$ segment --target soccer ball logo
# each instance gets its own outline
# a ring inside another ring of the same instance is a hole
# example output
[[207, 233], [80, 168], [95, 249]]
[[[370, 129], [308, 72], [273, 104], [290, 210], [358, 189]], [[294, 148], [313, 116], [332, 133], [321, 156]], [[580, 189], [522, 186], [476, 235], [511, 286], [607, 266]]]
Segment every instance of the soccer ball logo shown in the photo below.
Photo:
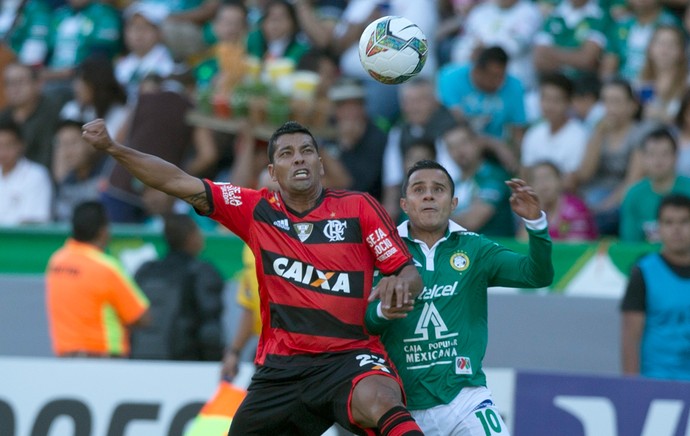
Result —
[[413, 77], [421, 71], [425, 63], [428, 49], [425, 35], [416, 25], [404, 17], [392, 16], [387, 16], [378, 19], [369, 24], [361, 35], [359, 43], [359, 56], [363, 67], [374, 79], [386, 84], [397, 84], [402, 83]]

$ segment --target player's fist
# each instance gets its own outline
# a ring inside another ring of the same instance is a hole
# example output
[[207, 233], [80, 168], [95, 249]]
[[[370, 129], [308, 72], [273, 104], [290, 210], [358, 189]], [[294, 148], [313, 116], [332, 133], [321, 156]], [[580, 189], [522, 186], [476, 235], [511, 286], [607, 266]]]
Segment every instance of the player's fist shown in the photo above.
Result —
[[105, 150], [112, 146], [113, 142], [107, 130], [105, 122], [103, 119], [96, 119], [82, 126], [82, 137], [96, 148], [101, 150]]

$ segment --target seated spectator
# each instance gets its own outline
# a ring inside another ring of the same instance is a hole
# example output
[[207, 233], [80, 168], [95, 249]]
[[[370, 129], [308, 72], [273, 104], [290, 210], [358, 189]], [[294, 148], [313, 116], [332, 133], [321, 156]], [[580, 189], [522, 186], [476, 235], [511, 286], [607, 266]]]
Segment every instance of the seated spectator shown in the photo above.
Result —
[[541, 161], [547, 160], [553, 162], [566, 178], [575, 171], [579, 166], [585, 151], [588, 138], [587, 130], [580, 121], [570, 116], [572, 105], [573, 85], [571, 80], [561, 73], [552, 73], [544, 75], [540, 82], [540, 103], [543, 120], [527, 129], [521, 148], [521, 164], [523, 168], [531, 166]]
[[48, 167], [51, 165], [52, 153], [52, 141], [59, 118], [59, 112], [63, 102], [43, 92], [39, 69], [15, 62], [6, 66], [3, 72], [3, 87], [7, 105], [0, 112], [0, 118], [10, 118], [20, 126], [23, 141], [26, 146], [25, 155], [28, 159]]
[[542, 17], [537, 4], [529, 1], [513, 0], [491, 0], [482, 2], [470, 10], [461, 35], [456, 40], [452, 55], [452, 62], [462, 64], [473, 61], [480, 50], [485, 47], [494, 46], [499, 46], [505, 50], [509, 56], [508, 72], [518, 79], [526, 90], [530, 90], [536, 86], [536, 81], [532, 55], [534, 37], [541, 27]]
[[126, 105], [127, 99], [126, 91], [115, 77], [112, 63], [108, 58], [101, 56], [88, 57], [77, 69], [75, 79], [73, 83], [74, 93], [74, 99], [65, 103], [60, 112], [60, 118], [81, 121], [85, 123], [98, 118], [103, 118], [108, 126], [109, 131], [115, 132], [115, 136], [119, 135], [128, 115], [129, 110]]
[[646, 60], [636, 84], [643, 107], [643, 119], [665, 123], [672, 123], [678, 112], [681, 98], [688, 87], [688, 57], [686, 53], [686, 46], [685, 37], [682, 31], [676, 27], [659, 26], [654, 33], [648, 46]]
[[690, 178], [678, 175], [675, 170], [676, 166], [678, 146], [676, 140], [666, 128], [660, 128], [649, 132], [641, 144], [642, 158], [645, 177], [630, 187], [624, 198], [621, 210], [620, 233], [620, 240], [627, 242], [659, 242], [656, 212], [661, 201], [664, 196], [674, 193], [690, 196]]
[[386, 134], [377, 127], [367, 116], [365, 106], [365, 89], [360, 82], [349, 78], [342, 78], [331, 89], [329, 95], [335, 106], [335, 126], [337, 133], [335, 140], [325, 145], [325, 149], [337, 160], [341, 162], [347, 170], [352, 178], [352, 184], [347, 189], [368, 193], [378, 200], [382, 198], [382, 180], [383, 158], [386, 138]]
[[623, 79], [612, 79], [605, 83], [602, 92], [602, 98], [605, 109], [605, 116], [597, 126], [587, 145], [583, 160], [572, 176], [569, 185], [572, 189], [578, 189], [582, 194], [587, 204], [594, 213], [599, 231], [607, 235], [616, 235], [619, 227], [619, 213], [623, 197], [632, 184], [638, 181], [643, 175], [641, 156], [639, 149], [640, 137], [643, 133], [643, 127], [638, 123], [640, 105], [629, 83]]
[[198, 259], [204, 247], [204, 236], [192, 218], [186, 215], [173, 214], [165, 216], [163, 233], [168, 251], [163, 259], [151, 261], [143, 264], [136, 272], [134, 279], [150, 301], [151, 324], [131, 333], [131, 358], [139, 359], [201, 361], [219, 361], [223, 354], [223, 339], [221, 321], [223, 308], [222, 295], [224, 280], [217, 268], [211, 263]]
[[678, 139], [679, 151], [678, 149], [677, 171], [679, 175], [690, 177], [690, 90], [687, 90], [683, 96], [679, 110], [675, 120], [675, 129]]
[[[34, 0], [25, 2], [15, 1], [3, 1], [0, 10], [0, 38], [7, 43], [17, 61], [22, 64], [32, 66], [39, 66], [45, 63], [48, 52], [49, 40], [51, 25], [51, 10], [43, 0]], [[22, 6], [21, 12], [18, 10]]]
[[[543, 161], [529, 167], [525, 171], [528, 183], [538, 195], [542, 209], [545, 211], [548, 222], [549, 236], [556, 241], [576, 241], [595, 240], [598, 236], [597, 228], [593, 216], [583, 200], [575, 194], [566, 192], [561, 171], [553, 162]], [[519, 236], [523, 239], [527, 239], [527, 233], [523, 225], [519, 231]]]
[[112, 59], [121, 49], [122, 40], [120, 12], [113, 7], [95, 0], [67, 0], [67, 3], [54, 11], [51, 38], [51, 53], [43, 74], [48, 92], [65, 96], [71, 96], [71, 82], [74, 77], [75, 70], [86, 58], [96, 54]]
[[602, 61], [602, 73], [604, 77], [620, 76], [629, 81], [637, 79], [644, 65], [647, 49], [655, 29], [660, 26], [672, 26], [680, 28], [680, 19], [662, 6], [662, 0], [628, 0], [630, 14], [611, 26], [607, 36], [608, 44], [605, 55]]
[[600, 57], [606, 45], [606, 38], [604, 32], [604, 22], [605, 14], [596, 0], [562, 0], [544, 21], [542, 29], [535, 38], [534, 61], [538, 74], [560, 71], [573, 79], [583, 73], [596, 73], [599, 68]]
[[74, 208], [80, 203], [91, 200], [97, 200], [100, 195], [100, 185], [103, 181], [103, 171], [106, 160], [104, 154], [96, 150], [88, 143], [82, 139], [81, 133], [82, 121], [64, 120], [58, 127], [55, 135], [54, 148], [55, 157], [52, 172], [56, 187], [56, 196], [54, 210], [54, 217], [56, 221], [67, 222], [71, 219]]
[[[455, 125], [456, 121], [448, 109], [441, 105], [436, 97], [433, 83], [425, 78], [414, 78], [401, 85], [399, 94], [401, 111], [401, 118], [388, 134], [384, 157], [383, 180], [384, 189], [383, 198], [383, 205], [394, 220], [400, 212], [401, 185], [405, 174], [404, 156], [411, 145], [423, 141], [436, 143], [448, 129]], [[456, 167], [453, 163], [447, 167], [452, 171], [451, 176], [457, 175]], [[439, 141], [438, 147], [444, 147]]]
[[599, 122], [603, 117], [605, 111], [604, 106], [600, 101], [600, 97], [601, 83], [596, 74], [584, 74], [573, 81], [573, 87], [572, 108], [574, 117], [583, 123], [590, 136]]
[[210, 23], [222, 2], [221, 0], [189, 0], [181, 1], [159, 0], [138, 0], [144, 3], [158, 7], [163, 7], [167, 10], [166, 18], [162, 25], [163, 42], [170, 50], [176, 62], [192, 65], [198, 62], [197, 56], [205, 51], [212, 42], [209, 29]]
[[248, 27], [247, 20], [247, 8], [240, 2], [223, 3], [219, 8], [211, 24], [211, 28], [217, 41], [212, 48], [210, 55], [194, 66], [194, 72], [196, 79], [197, 94], [207, 93], [211, 95], [220, 95], [227, 98], [233, 87], [242, 80], [246, 73], [245, 59], [247, 54], [246, 37]]
[[25, 144], [23, 142], [19, 126], [10, 119], [6, 118], [0, 121], [0, 212], [0, 226], [12, 226], [36, 223], [45, 223], [50, 221], [53, 189], [48, 169], [42, 165], [31, 161], [24, 157]]
[[506, 72], [509, 57], [502, 48], [494, 46], [480, 50], [475, 63], [458, 66], [449, 64], [438, 71], [437, 92], [442, 104], [456, 114], [459, 119], [467, 119], [476, 133], [487, 135], [495, 140], [488, 143], [491, 151], [503, 167], [510, 170], [515, 169], [516, 151], [522, 142], [526, 121], [523, 87], [519, 80]]
[[137, 1], [131, 4], [123, 13], [125, 22], [124, 27], [124, 43], [127, 55], [118, 59], [115, 64], [115, 76], [117, 80], [126, 90], [130, 106], [135, 104], [141, 81], [146, 77], [154, 74], [163, 77], [167, 77], [174, 71], [175, 63], [169, 50], [162, 41], [161, 31], [160, 27], [165, 19], [167, 12], [165, 8], [158, 5], [142, 3]]
[[479, 140], [469, 124], [464, 123], [457, 125], [445, 133], [444, 138], [450, 155], [461, 170], [461, 176], [455, 180], [455, 195], [458, 199], [458, 205], [451, 215], [451, 219], [470, 231], [497, 237], [503, 236], [512, 238], [515, 234], [515, 223], [509, 201], [510, 190], [505, 183], [510, 177], [500, 166], [484, 158], [484, 142]]
[[286, 58], [291, 60], [296, 65], [309, 47], [297, 38], [300, 29], [298, 23], [294, 6], [286, 0], [272, 0], [266, 6], [259, 27], [249, 33], [247, 41], [247, 54], [263, 60]]

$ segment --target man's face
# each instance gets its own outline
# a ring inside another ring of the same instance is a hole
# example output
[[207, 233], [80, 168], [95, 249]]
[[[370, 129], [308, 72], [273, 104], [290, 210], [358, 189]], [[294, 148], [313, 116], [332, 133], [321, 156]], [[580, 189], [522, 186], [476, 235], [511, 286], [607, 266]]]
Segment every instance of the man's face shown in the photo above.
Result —
[[137, 55], [142, 56], [149, 52], [160, 40], [160, 35], [159, 28], [141, 15], [136, 14], [126, 22], [124, 34], [125, 42], [128, 49]]
[[24, 146], [20, 139], [16, 137], [14, 133], [7, 131], [0, 131], [0, 167], [5, 171], [12, 170], [22, 156], [24, 151]]
[[213, 22], [213, 28], [217, 36], [220, 41], [235, 41], [242, 37], [242, 36], [246, 30], [246, 18], [242, 10], [238, 7], [230, 5], [225, 5], [220, 8]]
[[447, 226], [451, 213], [457, 207], [457, 198], [452, 197], [450, 181], [445, 173], [438, 169], [422, 169], [414, 172], [409, 180], [405, 195], [401, 200], [401, 207], [407, 214], [413, 226], [428, 232], [437, 231]]
[[5, 69], [3, 81], [4, 92], [8, 101], [9, 106], [18, 106], [26, 104], [32, 101], [38, 101], [40, 94], [40, 81], [33, 78], [30, 70], [24, 66], [14, 65], [10, 65]]
[[658, 221], [658, 229], [660, 239], [665, 249], [671, 252], [679, 254], [686, 254], [690, 252], [690, 212], [687, 208], [668, 205], [664, 207], [660, 214]]
[[432, 116], [438, 105], [435, 97], [433, 88], [429, 85], [422, 85], [418, 86], [411, 86], [404, 88], [401, 92], [401, 109], [404, 117], [407, 122], [414, 125], [424, 125]]
[[505, 80], [506, 72], [506, 66], [496, 62], [490, 62], [482, 68], [476, 67], [476, 70], [472, 77], [475, 85], [482, 91], [488, 93], [494, 93], [502, 86]]
[[482, 157], [482, 149], [477, 140], [465, 129], [452, 129], [443, 137], [449, 154], [461, 169], [469, 169], [474, 167], [476, 163], [480, 161]]
[[552, 123], [567, 119], [567, 115], [570, 108], [570, 102], [565, 91], [556, 86], [550, 85], [541, 86], [540, 93], [540, 103], [542, 114], [548, 121]]
[[643, 159], [646, 175], [653, 180], [665, 178], [672, 174], [675, 174], [676, 156], [673, 146], [669, 140], [665, 138], [651, 139], [646, 140], [643, 150]]
[[305, 192], [320, 187], [320, 180], [324, 173], [322, 164], [315, 145], [309, 135], [301, 133], [291, 133], [282, 135], [277, 139], [273, 156], [274, 162], [268, 166], [271, 178], [278, 183], [282, 190], [295, 193]]

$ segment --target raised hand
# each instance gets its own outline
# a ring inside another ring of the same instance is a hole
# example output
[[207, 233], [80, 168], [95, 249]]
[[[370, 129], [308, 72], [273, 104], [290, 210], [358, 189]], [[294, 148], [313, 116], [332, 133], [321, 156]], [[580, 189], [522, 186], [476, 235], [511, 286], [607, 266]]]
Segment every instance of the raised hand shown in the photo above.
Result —
[[523, 218], [531, 220], [538, 219], [541, 215], [541, 208], [538, 196], [537, 196], [532, 187], [527, 184], [523, 179], [514, 178], [505, 182], [512, 192], [509, 200], [513, 211], [518, 215]]
[[103, 119], [96, 119], [90, 122], [89, 122], [82, 126], [82, 137], [88, 142], [96, 148], [100, 150], [106, 150], [114, 144], [114, 143], [107, 130], [105, 122]]

